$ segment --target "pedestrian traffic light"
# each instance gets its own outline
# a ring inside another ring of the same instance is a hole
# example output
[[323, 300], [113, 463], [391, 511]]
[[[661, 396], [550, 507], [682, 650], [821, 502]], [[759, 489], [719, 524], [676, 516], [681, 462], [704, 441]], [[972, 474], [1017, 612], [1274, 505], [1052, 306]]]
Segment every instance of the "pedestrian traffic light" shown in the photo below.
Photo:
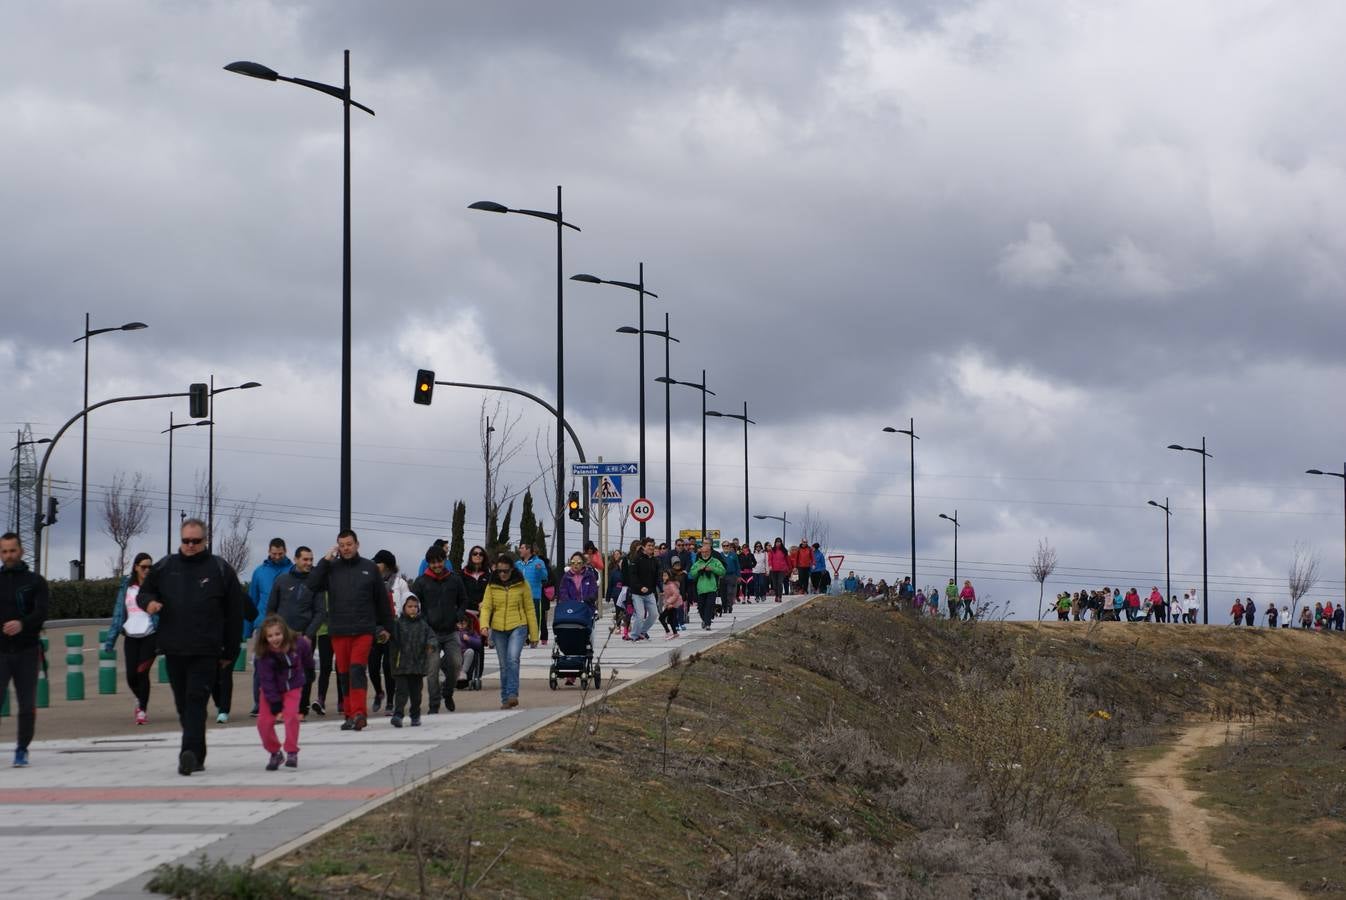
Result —
[[580, 495], [579, 491], [573, 490], [569, 492], [567, 506], [570, 519], [582, 523], [584, 520], [584, 511], [581, 504]]
[[413, 402], [420, 405], [431, 405], [435, 381], [435, 371], [422, 369], [418, 371], [413, 398]]
[[49, 526], [57, 523], [59, 501], [57, 497], [51, 496], [47, 498], [47, 511], [45, 524]]
[[189, 387], [189, 414], [191, 418], [203, 419], [209, 416], [209, 386], [205, 383], [192, 383]]

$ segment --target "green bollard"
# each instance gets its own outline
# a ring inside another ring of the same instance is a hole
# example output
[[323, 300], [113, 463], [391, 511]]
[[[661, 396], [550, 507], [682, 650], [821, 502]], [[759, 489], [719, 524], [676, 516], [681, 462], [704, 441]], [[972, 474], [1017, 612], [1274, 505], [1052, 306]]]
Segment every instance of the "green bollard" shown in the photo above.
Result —
[[164, 656], [160, 656], [158, 660], [158, 682], [162, 684], [169, 682], [168, 669], [167, 671], [166, 659]]
[[115, 649], [111, 651], [103, 649], [107, 638], [107, 631], [99, 631], [99, 658], [98, 689], [99, 695], [108, 695], [117, 693], [117, 678], [116, 663], [117, 657]]
[[239, 652], [234, 662], [233, 671], [238, 672], [246, 671], [247, 657], [247, 642], [240, 642], [240, 647]]
[[80, 633], [69, 633], [65, 635], [67, 673], [66, 690], [66, 700], [71, 701], [85, 700], [85, 685], [83, 667], [83, 652], [84, 636]]
[[[50, 691], [46, 665], [40, 665], [36, 690], [38, 708], [50, 708]], [[48, 659], [49, 642], [46, 637], [40, 638], [42, 658], [44, 662]]]

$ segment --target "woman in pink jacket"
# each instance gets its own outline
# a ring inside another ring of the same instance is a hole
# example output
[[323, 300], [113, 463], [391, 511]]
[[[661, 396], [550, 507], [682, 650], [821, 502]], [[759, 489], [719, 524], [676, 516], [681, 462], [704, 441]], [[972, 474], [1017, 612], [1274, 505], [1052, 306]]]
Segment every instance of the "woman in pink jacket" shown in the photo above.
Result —
[[773, 591], [776, 602], [781, 602], [783, 591], [791, 566], [790, 555], [784, 544], [783, 539], [778, 537], [767, 554], [769, 572]]
[[969, 580], [965, 580], [959, 595], [963, 608], [963, 620], [974, 619], [976, 615], [976, 596], [975, 591]]

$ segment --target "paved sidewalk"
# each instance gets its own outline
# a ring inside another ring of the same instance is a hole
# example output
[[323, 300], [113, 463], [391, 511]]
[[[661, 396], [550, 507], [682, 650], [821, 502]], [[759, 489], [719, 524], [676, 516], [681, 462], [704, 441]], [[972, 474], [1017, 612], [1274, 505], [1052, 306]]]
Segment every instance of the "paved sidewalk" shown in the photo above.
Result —
[[[141, 898], [150, 872], [161, 862], [191, 862], [201, 853], [239, 863], [299, 845], [332, 825], [372, 808], [412, 781], [462, 764], [578, 707], [579, 688], [545, 689], [550, 648], [523, 651], [524, 698], [548, 705], [424, 716], [422, 727], [395, 729], [377, 714], [363, 733], [340, 732], [340, 720], [310, 718], [303, 726], [299, 769], [264, 772], [266, 757], [251, 723], [209, 731], [206, 771], [188, 778], [176, 774], [177, 732], [34, 742], [30, 769], [0, 768], [0, 839], [6, 859], [23, 863], [5, 866], [7, 895], [28, 898]], [[790, 597], [785, 603], [740, 604], [706, 633], [695, 623], [685, 637], [667, 641], [657, 624], [648, 642], [629, 643], [615, 636], [603, 650], [605, 619], [597, 637], [604, 677], [624, 685], [665, 668], [670, 649], [697, 652], [805, 602], [807, 597]], [[493, 652], [489, 653], [483, 697], [499, 698]]]

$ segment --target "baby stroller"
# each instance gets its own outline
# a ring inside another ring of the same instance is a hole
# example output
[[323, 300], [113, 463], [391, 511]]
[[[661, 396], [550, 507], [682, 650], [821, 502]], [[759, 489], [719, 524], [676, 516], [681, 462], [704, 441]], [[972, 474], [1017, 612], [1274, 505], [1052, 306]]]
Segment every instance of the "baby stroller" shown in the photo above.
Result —
[[593, 606], [579, 600], [561, 601], [553, 610], [552, 633], [554, 643], [551, 667], [549, 673], [549, 685], [552, 690], [558, 689], [560, 677], [579, 677], [581, 689], [587, 689], [591, 677], [595, 688], [601, 687], [601, 669], [593, 664], [593, 652], [591, 633], [597, 613]]
[[463, 662], [457, 681], [457, 689], [480, 690], [485, 664], [484, 643], [480, 636], [480, 624], [479, 615], [476, 610], [468, 609], [463, 611], [463, 619], [459, 625], [459, 630], [469, 636], [467, 641], [460, 638]]

